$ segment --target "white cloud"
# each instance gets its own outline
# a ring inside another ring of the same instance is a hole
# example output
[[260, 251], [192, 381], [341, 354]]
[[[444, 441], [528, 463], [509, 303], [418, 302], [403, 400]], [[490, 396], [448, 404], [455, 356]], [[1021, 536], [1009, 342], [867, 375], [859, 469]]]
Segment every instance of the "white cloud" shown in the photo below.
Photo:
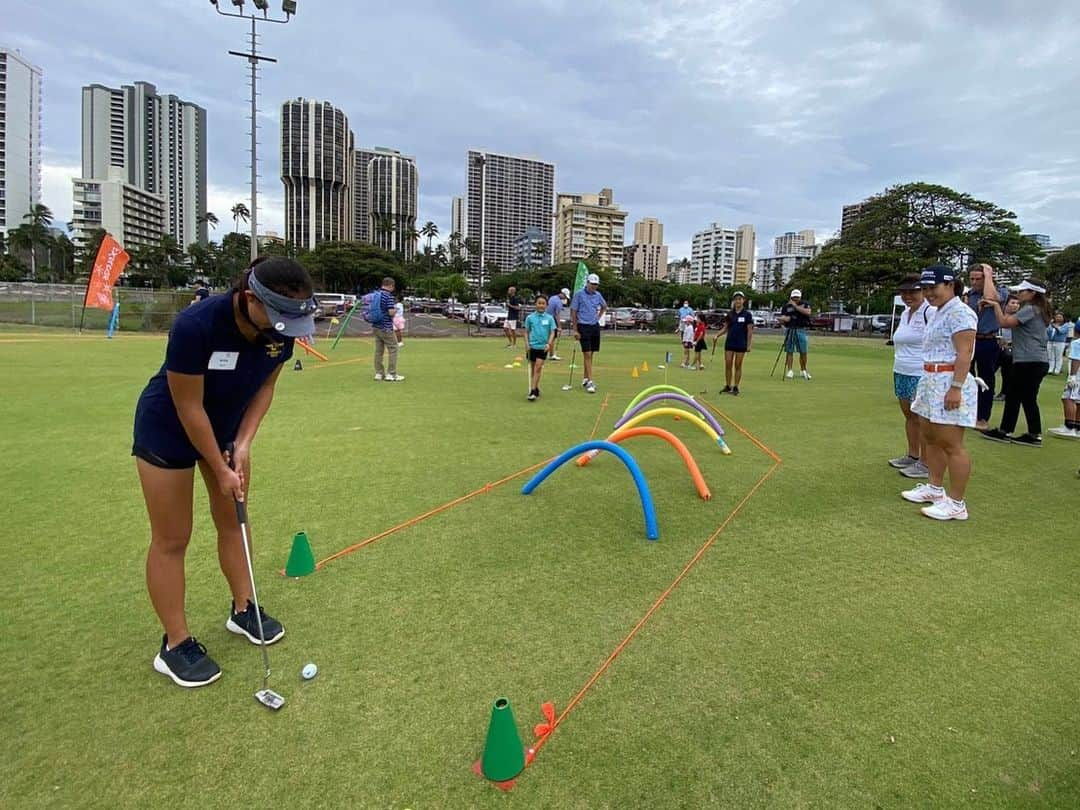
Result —
[[72, 179], [81, 176], [81, 165], [77, 164], [73, 165], [43, 162], [42, 167], [42, 201], [52, 212], [57, 227], [66, 227], [66, 223], [71, 220], [73, 207], [73, 194]]

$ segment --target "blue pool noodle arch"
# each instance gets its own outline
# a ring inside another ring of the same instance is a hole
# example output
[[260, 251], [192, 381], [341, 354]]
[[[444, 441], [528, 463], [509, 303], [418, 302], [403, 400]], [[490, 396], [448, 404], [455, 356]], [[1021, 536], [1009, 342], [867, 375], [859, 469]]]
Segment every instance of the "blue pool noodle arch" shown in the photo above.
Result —
[[572, 447], [550, 462], [522, 488], [522, 495], [529, 495], [549, 476], [565, 463], [590, 450], [601, 450], [610, 452], [622, 461], [631, 475], [637, 488], [642, 505], [647, 536], [649, 540], [657, 540], [659, 536], [656, 514], [651, 492], [638, 464], [626, 450], [611, 442], [600, 440], [591, 440]]

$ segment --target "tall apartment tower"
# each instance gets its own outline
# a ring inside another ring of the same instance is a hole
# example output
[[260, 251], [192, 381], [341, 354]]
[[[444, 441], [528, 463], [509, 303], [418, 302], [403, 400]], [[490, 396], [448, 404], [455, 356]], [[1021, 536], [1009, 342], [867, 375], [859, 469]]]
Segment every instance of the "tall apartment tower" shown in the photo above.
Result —
[[298, 248], [312, 250], [319, 242], [346, 240], [353, 236], [354, 215], [351, 193], [354, 164], [354, 140], [345, 113], [328, 102], [300, 98], [283, 103], [281, 111], [281, 177], [285, 192], [285, 239]]
[[42, 71], [13, 50], [0, 47], [0, 235], [24, 224], [24, 217], [41, 199], [42, 85]]
[[451, 212], [451, 234], [458, 233], [463, 241], [467, 235], [467, 224], [465, 198], [458, 196], [452, 197]]
[[727, 229], [716, 223], [712, 223], [709, 228], [695, 234], [692, 241], [690, 283], [699, 284], [715, 283], [720, 285], [747, 284], [753, 271], [756, 246], [756, 237], [752, 225], [743, 225], [736, 229]]
[[841, 238], [848, 230], [860, 220], [863, 210], [869, 200], [866, 200], [862, 202], [843, 206], [842, 211]]
[[516, 239], [534, 227], [550, 233], [554, 196], [555, 165], [544, 161], [479, 150], [469, 150], [467, 154], [467, 195], [466, 234], [479, 243], [479, 252], [469, 256], [470, 282], [478, 283], [482, 270], [486, 277], [488, 265], [492, 265], [501, 273], [514, 268], [514, 246]]
[[353, 239], [371, 243], [390, 251], [400, 251], [407, 262], [415, 255], [416, 242], [407, 238], [408, 232], [416, 229], [419, 177], [414, 158], [383, 147], [355, 149], [352, 195], [354, 203]]
[[554, 260], [556, 264], [583, 260], [595, 251], [602, 265], [613, 269], [621, 275], [624, 256], [624, 233], [626, 213], [614, 204], [612, 189], [604, 188], [597, 194], [559, 194], [556, 201], [555, 224], [555, 243]]
[[651, 281], [666, 280], [668, 273], [668, 248], [663, 243], [663, 224], [654, 218], [646, 218], [634, 224], [634, 243], [627, 246], [624, 253], [623, 274], [627, 276], [639, 276]]
[[84, 186], [92, 180], [120, 182], [165, 200], [164, 233], [171, 235], [184, 248], [193, 243], [206, 244], [207, 224], [202, 219], [207, 206], [206, 113], [203, 108], [172, 95], [160, 95], [154, 85], [145, 81], [116, 88], [95, 84], [82, 87], [82, 177], [78, 179]]

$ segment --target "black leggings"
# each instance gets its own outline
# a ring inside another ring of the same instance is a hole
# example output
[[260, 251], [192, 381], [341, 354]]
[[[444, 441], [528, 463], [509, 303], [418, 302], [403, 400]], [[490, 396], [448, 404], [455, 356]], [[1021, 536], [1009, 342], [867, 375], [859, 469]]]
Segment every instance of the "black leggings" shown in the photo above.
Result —
[[1050, 365], [1046, 362], [1013, 362], [1000, 429], [1006, 433], [1012, 433], [1016, 427], [1021, 406], [1024, 411], [1028, 433], [1038, 437], [1042, 433], [1041, 418], [1038, 403], [1038, 395], [1041, 382], [1048, 372]]

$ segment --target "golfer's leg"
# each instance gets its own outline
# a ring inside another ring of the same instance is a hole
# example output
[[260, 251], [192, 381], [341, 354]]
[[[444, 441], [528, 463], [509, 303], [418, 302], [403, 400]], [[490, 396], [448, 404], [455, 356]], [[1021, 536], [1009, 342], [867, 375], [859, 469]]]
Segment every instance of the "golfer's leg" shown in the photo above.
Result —
[[391, 336], [389, 332], [383, 332], [388, 357], [387, 368], [387, 375], [393, 378], [397, 373], [397, 368], [398, 348], [396, 342], [390, 339]]
[[949, 425], [936, 427], [944, 441], [943, 451], [946, 455], [949, 475], [949, 484], [948, 491], [949, 497], [956, 501], [963, 501], [970, 476], [971, 467], [970, 458], [963, 443], [964, 427]]
[[543, 360], [538, 358], [534, 363], [533, 370], [533, 389], [539, 389], [541, 375], [544, 362]]
[[383, 363], [384, 345], [380, 338], [380, 334], [381, 330], [375, 328], [374, 333], [374, 368], [376, 375], [384, 376], [384, 367]]
[[592, 376], [592, 362], [593, 352], [583, 352], [584, 376], [584, 380], [591, 380]]
[[910, 405], [910, 401], [900, 399], [899, 405], [905, 419], [905, 433], [907, 441], [908, 455], [915, 458], [922, 458], [920, 446], [921, 433], [920, 428], [919, 417], [911, 411]]
[[737, 388], [740, 384], [741, 380], [743, 363], [745, 354], [737, 351], [734, 358], [734, 384]]
[[785, 352], [785, 371], [792, 370], [793, 366], [793, 362], [794, 356], [792, 352]]
[[926, 441], [926, 453], [925, 462], [929, 471], [929, 485], [941, 487], [943, 483], [947, 460], [944, 449], [940, 446], [937, 431], [938, 427], [924, 418], [920, 417], [920, 425], [922, 433]]
[[169, 470], [156, 467], [141, 459], [137, 459], [136, 464], [151, 526], [151, 541], [146, 560], [146, 580], [151, 602], [168, 638], [169, 647], [179, 644], [191, 635], [187, 626], [184, 607], [185, 585], [184, 559], [192, 528], [193, 469], [183, 470]]
[[802, 371], [807, 371], [807, 353], [803, 352], [799, 354], [800, 363], [800, 367]]
[[[217, 531], [219, 565], [228, 583], [236, 609], [242, 612], [251, 598], [251, 594], [238, 519], [233, 501], [222, 493], [207, 462], [199, 461], [199, 468], [208, 493], [212, 517]], [[250, 488], [250, 475], [245, 473], [245, 487]], [[252, 542], [249, 528], [249, 543]]]

